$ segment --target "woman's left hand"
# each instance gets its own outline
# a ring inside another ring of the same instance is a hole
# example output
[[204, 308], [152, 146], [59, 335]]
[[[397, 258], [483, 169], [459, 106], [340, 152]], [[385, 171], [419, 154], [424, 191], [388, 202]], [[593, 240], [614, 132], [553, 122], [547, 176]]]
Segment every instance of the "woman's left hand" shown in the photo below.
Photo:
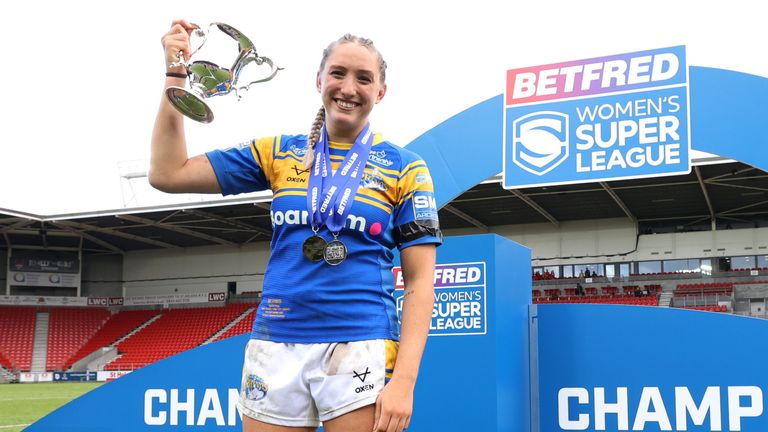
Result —
[[375, 406], [374, 432], [401, 432], [407, 428], [410, 422], [413, 408], [413, 396], [414, 384], [410, 383], [405, 380], [400, 380], [393, 378], [385, 386], [377, 398]]

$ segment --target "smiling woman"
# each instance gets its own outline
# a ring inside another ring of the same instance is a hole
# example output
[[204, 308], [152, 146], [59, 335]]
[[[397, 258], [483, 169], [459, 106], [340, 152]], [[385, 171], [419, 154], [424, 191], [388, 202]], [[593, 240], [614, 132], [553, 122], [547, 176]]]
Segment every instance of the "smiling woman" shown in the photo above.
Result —
[[[434, 299], [433, 277], [436, 246], [442, 243], [433, 183], [425, 162], [417, 154], [392, 144], [370, 128], [369, 115], [386, 94], [386, 62], [371, 40], [347, 34], [325, 48], [315, 79], [322, 104], [308, 135], [281, 135], [254, 139], [226, 150], [218, 150], [189, 158], [187, 152], [183, 118], [163, 97], [154, 128], [149, 182], [161, 191], [235, 194], [272, 189], [271, 215], [273, 235], [261, 301], [245, 355], [238, 409], [243, 415], [243, 429], [248, 432], [314, 430], [322, 423], [327, 432], [401, 431], [409, 426], [413, 405], [413, 392], [429, 327]], [[176, 62], [179, 53], [189, 54], [189, 35], [195, 28], [184, 20], [175, 21], [162, 40], [166, 55], [166, 87], [183, 85], [185, 79]], [[392, 271], [394, 247], [400, 249], [405, 292], [401, 324], [397, 319]]]

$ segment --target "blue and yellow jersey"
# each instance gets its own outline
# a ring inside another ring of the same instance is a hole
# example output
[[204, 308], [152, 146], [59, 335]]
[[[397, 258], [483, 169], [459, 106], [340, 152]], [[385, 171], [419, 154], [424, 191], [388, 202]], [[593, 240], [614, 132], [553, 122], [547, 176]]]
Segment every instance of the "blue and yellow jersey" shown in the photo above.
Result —
[[[258, 309], [252, 333], [252, 338], [290, 343], [318, 343], [378, 339], [399, 339], [399, 329], [392, 292], [395, 287], [392, 270], [393, 248], [403, 249], [417, 244], [438, 244], [442, 242], [432, 180], [425, 162], [414, 153], [385, 141], [376, 134], [354, 202], [339, 238], [348, 248], [347, 259], [337, 266], [308, 260], [302, 253], [302, 243], [312, 235], [306, 198], [310, 172], [302, 164], [307, 147], [307, 135], [283, 136], [257, 139], [234, 148], [208, 153], [223, 194], [228, 195], [271, 189], [274, 194], [270, 212], [273, 229], [270, 257], [265, 276], [261, 303]], [[337, 169], [352, 145], [330, 142], [332, 169]], [[333, 240], [331, 233], [323, 226], [318, 234], [328, 242]]]

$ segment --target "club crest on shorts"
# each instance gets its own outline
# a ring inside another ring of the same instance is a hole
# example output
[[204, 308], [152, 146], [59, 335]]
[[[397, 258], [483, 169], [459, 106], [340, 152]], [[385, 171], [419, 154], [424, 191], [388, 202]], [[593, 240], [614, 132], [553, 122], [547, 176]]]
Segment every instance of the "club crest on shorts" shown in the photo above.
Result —
[[249, 374], [246, 378], [243, 391], [245, 399], [249, 400], [256, 401], [260, 400], [266, 397], [269, 386], [266, 384], [262, 378], [254, 374]]

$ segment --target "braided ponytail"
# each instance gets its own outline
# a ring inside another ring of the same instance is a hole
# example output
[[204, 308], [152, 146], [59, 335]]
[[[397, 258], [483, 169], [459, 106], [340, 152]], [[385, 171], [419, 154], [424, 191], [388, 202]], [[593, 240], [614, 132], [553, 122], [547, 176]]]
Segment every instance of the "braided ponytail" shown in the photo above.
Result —
[[315, 150], [316, 144], [320, 138], [320, 132], [325, 120], [325, 110], [323, 106], [321, 106], [317, 114], [313, 123], [307, 139], [307, 151], [304, 159], [305, 169], [311, 169], [314, 162]]

